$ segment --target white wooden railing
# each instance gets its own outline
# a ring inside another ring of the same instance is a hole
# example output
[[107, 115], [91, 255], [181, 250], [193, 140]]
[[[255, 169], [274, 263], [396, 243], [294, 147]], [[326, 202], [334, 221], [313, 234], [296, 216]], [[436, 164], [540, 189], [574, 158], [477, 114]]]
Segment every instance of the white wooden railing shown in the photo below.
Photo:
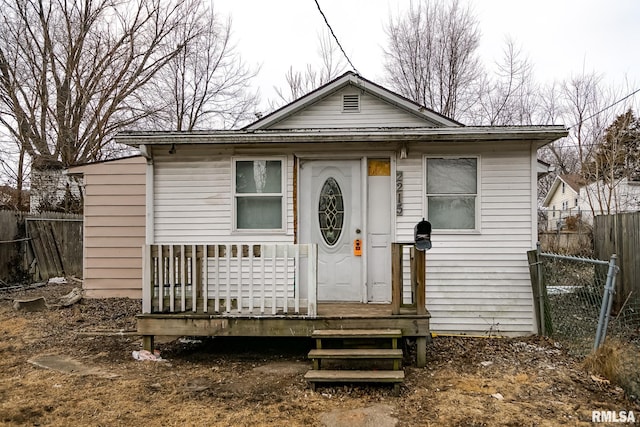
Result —
[[218, 243], [209, 245], [157, 244], [144, 246], [143, 301], [143, 313], [173, 313], [186, 312], [231, 314], [243, 316], [267, 316], [291, 314], [301, 314], [315, 318], [317, 311], [317, 246], [309, 244], [258, 244]]

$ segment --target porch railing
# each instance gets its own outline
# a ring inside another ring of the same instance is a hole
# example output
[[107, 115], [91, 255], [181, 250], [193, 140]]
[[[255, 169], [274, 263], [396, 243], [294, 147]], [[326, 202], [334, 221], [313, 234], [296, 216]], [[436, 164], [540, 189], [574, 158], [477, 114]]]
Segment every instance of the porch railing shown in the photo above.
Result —
[[274, 315], [294, 313], [315, 317], [317, 313], [317, 246], [309, 244], [261, 244], [218, 243], [209, 245], [183, 244], [154, 244], [144, 246], [143, 313], [174, 313], [183, 312], [232, 314], [253, 316]]

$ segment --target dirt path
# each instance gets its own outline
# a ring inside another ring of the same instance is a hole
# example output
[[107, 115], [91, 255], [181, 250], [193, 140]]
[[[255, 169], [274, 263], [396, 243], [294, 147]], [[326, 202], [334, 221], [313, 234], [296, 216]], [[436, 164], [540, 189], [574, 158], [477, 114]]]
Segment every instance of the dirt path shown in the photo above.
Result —
[[[1, 292], [0, 311], [0, 425], [109, 426], [152, 425], [175, 426], [190, 425], [253, 426], [274, 425], [303, 426], [340, 425], [340, 411], [344, 411], [342, 420], [352, 427], [368, 424], [348, 410], [363, 408], [364, 415], [372, 408], [384, 408], [390, 420], [400, 426], [522, 426], [591, 425], [592, 410], [633, 411], [639, 418], [640, 407], [626, 399], [622, 390], [584, 371], [580, 364], [551, 342], [537, 338], [503, 339], [436, 338], [428, 348], [428, 368], [405, 367], [406, 379], [399, 397], [393, 397], [390, 388], [383, 386], [352, 386], [320, 387], [313, 393], [302, 379], [310, 364], [304, 357], [311, 343], [307, 340], [211, 339], [200, 342], [176, 341], [158, 345], [165, 362], [140, 362], [132, 358], [132, 351], [141, 349], [139, 336], [94, 336], [86, 332], [134, 329], [139, 302], [124, 299], [86, 300], [69, 308], [30, 313], [13, 311], [11, 298], [43, 295], [51, 302], [71, 289], [65, 284], [12, 294]], [[88, 371], [61, 372], [36, 366], [28, 361], [51, 355], [81, 363]]]

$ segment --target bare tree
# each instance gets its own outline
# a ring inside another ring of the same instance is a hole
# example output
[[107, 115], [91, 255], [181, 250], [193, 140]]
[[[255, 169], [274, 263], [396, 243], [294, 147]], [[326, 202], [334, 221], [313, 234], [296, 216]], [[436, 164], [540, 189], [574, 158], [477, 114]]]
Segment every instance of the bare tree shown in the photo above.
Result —
[[392, 87], [402, 95], [453, 119], [458, 119], [464, 116], [476, 100], [477, 86], [481, 73], [481, 68], [477, 53], [480, 36], [477, 20], [468, 8], [463, 8], [458, 0], [443, 2], [432, 0], [423, 0], [416, 4], [412, 3], [406, 16], [391, 17], [385, 29], [388, 37], [388, 46], [385, 52], [386, 61], [385, 66], [387, 77]]
[[322, 35], [318, 35], [318, 55], [320, 60], [320, 64], [307, 64], [306, 69], [304, 71], [294, 71], [293, 67], [289, 68], [285, 75], [286, 84], [285, 88], [273, 87], [279, 99], [270, 101], [271, 108], [275, 108], [279, 105], [293, 101], [334, 79], [346, 70], [346, 62], [338, 47], [329, 33], [325, 31]]
[[[537, 113], [538, 122], [544, 124], [565, 124], [568, 110], [564, 97], [564, 83], [553, 82], [550, 84], [539, 88], [539, 101]], [[580, 168], [580, 163], [578, 153], [571, 138], [565, 137], [551, 143], [538, 151], [539, 158], [552, 164], [557, 174], [564, 174], [577, 173]], [[549, 190], [551, 186], [553, 175], [549, 175], [545, 180], [546, 190]], [[546, 196], [546, 191], [543, 196]]]
[[630, 203], [629, 197], [638, 197], [630, 195], [623, 183], [640, 181], [640, 120], [634, 114], [631, 109], [616, 118], [606, 130], [602, 138], [591, 152], [591, 156], [583, 164], [582, 173], [587, 183], [585, 192], [591, 203], [592, 211], [607, 214], [615, 213], [626, 209], [631, 205], [635, 207], [636, 203]]
[[545, 147], [542, 152], [542, 157], [554, 165], [557, 172], [563, 174], [580, 173], [586, 161], [591, 158], [591, 154], [605, 132], [607, 121], [612, 112], [603, 108], [612, 100], [611, 91], [603, 86], [600, 76], [594, 73], [583, 73], [571, 77], [559, 83], [555, 82], [540, 89], [539, 104], [537, 115], [540, 122], [549, 124], [560, 123], [566, 124], [570, 131], [568, 136]]
[[[194, 38], [176, 55], [168, 63], [154, 78], [154, 87], [158, 93], [154, 99], [164, 99], [168, 101], [167, 105], [159, 111], [155, 125], [180, 131], [189, 131], [200, 128], [232, 128], [252, 117], [258, 101], [258, 95], [250, 90], [250, 83], [259, 70], [247, 66], [236, 52], [231, 40], [231, 18], [222, 22], [212, 8], [206, 8], [198, 19], [202, 31]], [[172, 35], [176, 42], [167, 47], [165, 54], [170, 54], [171, 46], [190, 36], [188, 34], [176, 33]]]
[[469, 115], [469, 124], [479, 124], [495, 126], [512, 125], [530, 125], [535, 121], [539, 105], [536, 85], [533, 78], [533, 67], [522, 51], [511, 38], [507, 38], [502, 59], [495, 64], [495, 72], [483, 74], [478, 89], [477, 101], [472, 111]]
[[0, 87], [0, 122], [21, 145], [32, 159], [58, 162], [65, 166], [100, 159], [114, 132], [150, 114], [147, 101], [141, 91], [153, 76], [200, 34], [197, 17], [198, 5], [197, 0], [138, 0], [115, 2], [108, 0], [89, 0], [70, 2], [63, 0], [0, 0], [3, 13], [0, 22]]
[[578, 152], [579, 166], [581, 167], [590, 156], [597, 143], [603, 136], [612, 111], [603, 110], [612, 98], [603, 88], [601, 76], [595, 73], [584, 73], [580, 75], [573, 76], [564, 82], [562, 89], [563, 100], [566, 105], [566, 118], [568, 123], [572, 123], [570, 136], [574, 142]]
[[619, 98], [618, 92], [613, 87], [605, 86], [597, 73], [583, 73], [567, 79], [560, 83], [555, 83], [541, 90], [539, 117], [544, 123], [566, 123], [569, 127], [569, 135], [547, 146], [538, 153], [540, 157], [554, 165], [558, 174], [579, 174], [585, 187], [581, 194], [586, 200], [592, 214], [599, 212], [608, 212], [615, 208], [616, 190], [620, 177], [609, 175], [612, 169], [603, 166], [614, 162], [622, 154], [621, 146], [617, 141], [621, 139], [619, 129], [624, 129], [629, 133], [635, 120], [630, 112], [623, 114], [614, 122], [612, 117], [621, 109], [613, 101]]
[[0, 177], [4, 178], [5, 184], [15, 190], [11, 201], [12, 205], [11, 208], [15, 210], [28, 210], [28, 200], [23, 199], [23, 189], [28, 187], [28, 178], [30, 167], [30, 163], [25, 151], [21, 144], [12, 139], [11, 141], [4, 141], [0, 142]]

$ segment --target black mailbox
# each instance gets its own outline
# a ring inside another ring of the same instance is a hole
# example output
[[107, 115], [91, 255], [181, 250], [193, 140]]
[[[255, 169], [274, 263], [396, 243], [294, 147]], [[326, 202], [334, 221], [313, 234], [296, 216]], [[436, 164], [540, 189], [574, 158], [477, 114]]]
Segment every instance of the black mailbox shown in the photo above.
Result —
[[432, 227], [429, 221], [427, 221], [423, 218], [414, 228], [414, 240], [416, 249], [423, 251], [431, 249], [432, 245], [431, 240], [431, 231]]

